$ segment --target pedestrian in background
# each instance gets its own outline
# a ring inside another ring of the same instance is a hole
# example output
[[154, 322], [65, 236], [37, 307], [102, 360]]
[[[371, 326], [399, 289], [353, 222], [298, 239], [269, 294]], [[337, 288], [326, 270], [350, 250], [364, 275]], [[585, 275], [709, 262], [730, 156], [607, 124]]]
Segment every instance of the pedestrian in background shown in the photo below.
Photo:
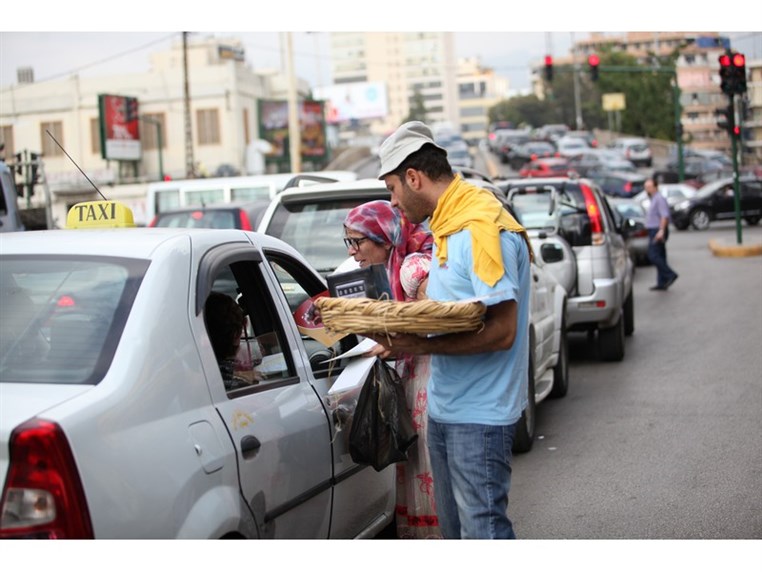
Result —
[[[359, 205], [348, 213], [344, 222], [344, 240], [349, 252], [362, 268], [375, 264], [384, 264], [394, 299], [400, 301], [412, 301], [424, 298], [431, 261], [433, 237], [426, 227], [412, 224], [387, 200], [376, 200]], [[396, 464], [396, 501], [395, 514], [397, 538], [424, 539], [441, 538], [434, 500], [434, 485], [427, 445], [427, 396], [426, 389], [430, 368], [430, 357], [426, 355], [407, 355], [397, 361], [397, 369], [403, 382], [407, 406], [419, 437], [408, 451], [408, 461]]]
[[658, 190], [658, 184], [656, 178], [650, 178], [645, 183], [645, 190], [650, 198], [650, 203], [646, 218], [645, 225], [649, 235], [648, 257], [657, 270], [657, 283], [649, 290], [666, 291], [679, 276], [667, 263], [666, 243], [669, 235], [669, 225], [671, 221], [671, 217], [667, 201]]
[[437, 514], [444, 538], [516, 538], [507, 510], [511, 476], [512, 448], [517, 425], [527, 404], [528, 330], [531, 249], [525, 231], [489, 191], [467, 183], [458, 175], [454, 175], [445, 150], [434, 143], [431, 130], [419, 120], [403, 124], [380, 146], [380, 176], [392, 194], [392, 205], [400, 209], [413, 224], [427, 220], [434, 237], [434, 253], [426, 292], [429, 300], [455, 301], [484, 296], [487, 307], [483, 327], [477, 331], [427, 337], [408, 334], [370, 336], [384, 348], [376, 347], [378, 355], [431, 354], [431, 372], [428, 386], [429, 450], [434, 477]]

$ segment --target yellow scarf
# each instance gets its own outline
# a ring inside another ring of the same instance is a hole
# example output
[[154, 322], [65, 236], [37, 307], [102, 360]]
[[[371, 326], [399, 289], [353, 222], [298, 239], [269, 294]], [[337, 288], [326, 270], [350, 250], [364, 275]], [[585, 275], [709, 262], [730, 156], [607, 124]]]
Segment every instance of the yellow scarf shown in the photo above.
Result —
[[533, 256], [532, 248], [525, 230], [501, 204], [499, 200], [489, 191], [466, 182], [458, 174], [439, 199], [430, 221], [430, 228], [434, 236], [437, 256], [440, 266], [447, 260], [447, 237], [466, 228], [471, 232], [475, 275], [492, 287], [504, 274], [499, 233], [504, 230], [521, 234], [527, 244], [531, 260]]

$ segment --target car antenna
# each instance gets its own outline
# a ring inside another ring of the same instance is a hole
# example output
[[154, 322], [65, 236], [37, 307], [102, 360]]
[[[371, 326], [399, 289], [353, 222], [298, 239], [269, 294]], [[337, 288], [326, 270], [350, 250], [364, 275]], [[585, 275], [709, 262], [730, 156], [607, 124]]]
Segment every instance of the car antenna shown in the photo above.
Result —
[[53, 140], [63, 152], [77, 168], [83, 175], [103, 199], [104, 200], [108, 200], [101, 192], [98, 188], [73, 159], [63, 147], [56, 139], [51, 133], [50, 131], [46, 129], [46, 132]]

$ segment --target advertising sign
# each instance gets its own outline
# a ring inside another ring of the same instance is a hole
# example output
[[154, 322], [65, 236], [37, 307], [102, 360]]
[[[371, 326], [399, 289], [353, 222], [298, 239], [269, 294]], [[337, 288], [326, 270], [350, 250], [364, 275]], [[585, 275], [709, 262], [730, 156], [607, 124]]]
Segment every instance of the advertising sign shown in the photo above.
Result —
[[[271, 159], [287, 159], [289, 155], [288, 137], [289, 133], [288, 124], [288, 103], [284, 101], [260, 101], [260, 137], [270, 143], [274, 149], [266, 156]], [[304, 101], [299, 103], [299, 118], [302, 156], [308, 158], [324, 158], [327, 153], [323, 103], [319, 101]]]
[[140, 137], [138, 103], [137, 98], [114, 95], [99, 94], [99, 115], [101, 139], [101, 155], [104, 159], [113, 160], [135, 161], [140, 160], [142, 153]]
[[326, 122], [330, 124], [346, 123], [355, 120], [382, 118], [388, 114], [388, 103], [385, 83], [380, 82], [359, 82], [355, 83], [341, 84], [314, 88], [313, 93], [316, 99], [325, 101], [326, 113]]

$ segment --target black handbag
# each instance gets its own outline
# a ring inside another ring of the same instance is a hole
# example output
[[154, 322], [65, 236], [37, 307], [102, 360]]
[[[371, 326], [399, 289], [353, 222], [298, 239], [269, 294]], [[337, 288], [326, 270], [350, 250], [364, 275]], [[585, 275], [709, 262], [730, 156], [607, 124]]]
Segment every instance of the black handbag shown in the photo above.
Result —
[[407, 460], [407, 450], [419, 438], [414, 428], [411, 415], [406, 405], [403, 384], [396, 370], [380, 359], [377, 359], [360, 392], [349, 435], [349, 450], [352, 460], [357, 463], [370, 465], [377, 471], [381, 471], [390, 464]]

